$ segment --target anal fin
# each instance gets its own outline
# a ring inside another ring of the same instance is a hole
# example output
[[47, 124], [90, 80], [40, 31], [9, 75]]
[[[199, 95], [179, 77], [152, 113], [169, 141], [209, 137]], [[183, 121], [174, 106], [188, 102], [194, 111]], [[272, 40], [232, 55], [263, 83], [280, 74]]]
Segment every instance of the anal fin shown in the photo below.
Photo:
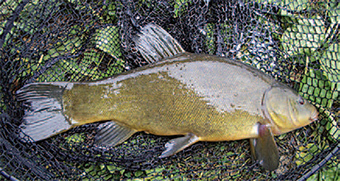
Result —
[[137, 132], [136, 130], [129, 128], [125, 126], [120, 125], [113, 121], [109, 121], [100, 125], [98, 128], [99, 129], [97, 134], [95, 137], [95, 143], [99, 145], [106, 146], [115, 146], [122, 143], [130, 137], [135, 133]]
[[195, 135], [191, 133], [190, 133], [183, 137], [177, 138], [171, 140], [165, 144], [166, 150], [158, 157], [160, 158], [164, 158], [173, 155], [178, 152], [199, 141], [199, 138]]
[[270, 127], [263, 125], [259, 124], [258, 129], [259, 133], [259, 137], [257, 138], [250, 139], [250, 143], [251, 147], [252, 155], [255, 160], [258, 160], [261, 166], [270, 171], [272, 171], [278, 168], [279, 162], [279, 155], [277, 147], [273, 136]]

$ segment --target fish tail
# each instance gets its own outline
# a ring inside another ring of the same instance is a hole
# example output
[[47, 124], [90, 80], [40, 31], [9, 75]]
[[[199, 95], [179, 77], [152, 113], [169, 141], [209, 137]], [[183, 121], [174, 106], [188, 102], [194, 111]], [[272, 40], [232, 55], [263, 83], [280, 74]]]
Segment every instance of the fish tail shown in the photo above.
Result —
[[148, 63], [152, 63], [168, 57], [171, 57], [180, 53], [184, 53], [185, 51], [184, 50], [178, 42], [168, 33], [162, 28], [159, 26], [152, 24], [148, 24], [142, 28], [138, 36], [134, 40], [135, 43], [138, 50]]
[[[72, 86], [72, 83], [60, 82], [52, 82], [50, 83], [34, 83], [26, 85], [17, 91], [17, 100], [23, 102], [25, 109], [25, 113], [23, 117], [23, 122], [20, 126], [21, 130], [20, 136], [23, 137], [26, 135], [30, 136], [34, 141], [39, 141], [47, 138], [61, 132], [68, 130], [72, 126], [63, 113], [62, 98], [63, 92], [67, 87]], [[23, 141], [27, 141], [27, 139], [23, 139]]]

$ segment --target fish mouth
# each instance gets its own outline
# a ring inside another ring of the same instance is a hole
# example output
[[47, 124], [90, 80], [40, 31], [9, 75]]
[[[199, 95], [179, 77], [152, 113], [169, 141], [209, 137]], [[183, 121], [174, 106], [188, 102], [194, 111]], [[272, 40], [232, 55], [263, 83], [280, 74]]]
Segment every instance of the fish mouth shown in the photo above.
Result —
[[310, 121], [313, 122], [318, 120], [318, 114], [320, 114], [316, 111], [315, 110], [310, 118]]

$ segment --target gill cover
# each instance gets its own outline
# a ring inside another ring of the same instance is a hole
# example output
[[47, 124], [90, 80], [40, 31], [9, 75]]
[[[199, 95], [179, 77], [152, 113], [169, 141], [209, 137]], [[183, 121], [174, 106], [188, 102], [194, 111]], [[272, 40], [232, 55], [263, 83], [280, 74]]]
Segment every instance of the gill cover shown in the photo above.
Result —
[[266, 116], [271, 122], [273, 134], [277, 135], [291, 131], [307, 125], [316, 120], [318, 114], [316, 108], [304, 99], [293, 90], [287, 87], [276, 86], [278, 87], [273, 87], [266, 92], [263, 99], [263, 108]]

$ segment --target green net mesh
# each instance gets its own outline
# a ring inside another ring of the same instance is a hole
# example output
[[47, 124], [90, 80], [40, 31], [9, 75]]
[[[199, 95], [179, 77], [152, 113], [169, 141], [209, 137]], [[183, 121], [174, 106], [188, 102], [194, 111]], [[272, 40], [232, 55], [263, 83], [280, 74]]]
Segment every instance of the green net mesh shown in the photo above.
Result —
[[[306, 179], [316, 172], [325, 171], [328, 179], [339, 179], [339, 139], [340, 45], [340, 5], [339, 1], [283, 0], [235, 0], [231, 1], [183, 0], [160, 1], [146, 0], [133, 1], [129, 0], [113, 1], [41, 0], [8, 0], [0, 2], [0, 50], [1, 55], [0, 104], [0, 178], [27, 180], [90, 180], [105, 179], [194, 180], [198, 179], [219, 180], [263, 180], [268, 179], [287, 180]], [[49, 81], [89, 81], [102, 79], [148, 64], [136, 50], [133, 40], [139, 29], [150, 22], [161, 26], [173, 36], [187, 52], [212, 54], [227, 57], [250, 64], [292, 87], [317, 107], [320, 113], [319, 121], [298, 130], [275, 137], [280, 152], [280, 164], [278, 169], [272, 172], [262, 170], [258, 163], [252, 162], [248, 140], [209, 143], [200, 142], [169, 158], [157, 158], [164, 149], [164, 144], [172, 138], [137, 133], [121, 145], [105, 150], [92, 146], [98, 123], [83, 125], [38, 143], [23, 143], [19, 137], [23, 113], [23, 109], [15, 97], [15, 91], [26, 83]]]

